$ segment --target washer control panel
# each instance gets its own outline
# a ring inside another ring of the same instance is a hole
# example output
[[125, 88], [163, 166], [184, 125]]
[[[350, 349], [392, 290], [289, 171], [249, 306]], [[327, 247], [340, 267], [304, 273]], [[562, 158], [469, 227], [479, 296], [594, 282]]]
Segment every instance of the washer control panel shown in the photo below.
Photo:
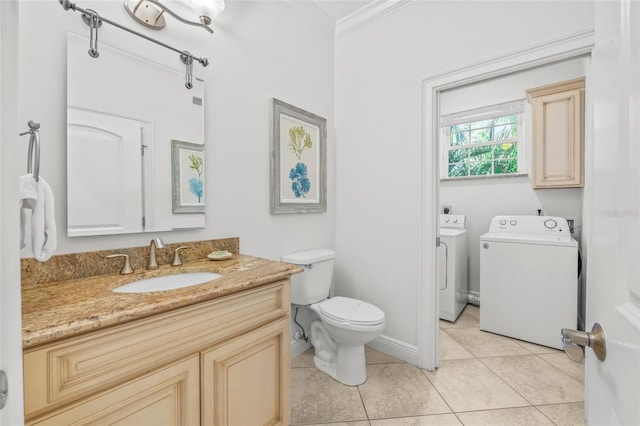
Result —
[[440, 228], [447, 228], [464, 229], [466, 221], [466, 215], [460, 215], [440, 214]]
[[512, 216], [497, 216], [492, 219], [488, 232], [495, 233], [513, 233], [542, 234], [564, 236], [570, 235], [568, 223], [566, 219], [561, 217], [514, 215]]

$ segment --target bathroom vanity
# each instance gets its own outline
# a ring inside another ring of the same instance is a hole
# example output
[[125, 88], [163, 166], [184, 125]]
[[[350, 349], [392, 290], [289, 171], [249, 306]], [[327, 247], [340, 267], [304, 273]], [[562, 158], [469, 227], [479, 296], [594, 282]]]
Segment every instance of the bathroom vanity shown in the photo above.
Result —
[[[215, 262], [205, 260], [189, 262], [178, 268], [179, 272], [210, 271], [223, 275], [219, 279], [189, 288], [151, 293], [125, 294], [113, 293], [112, 289], [137, 278], [114, 273], [23, 286], [23, 311], [25, 418], [28, 425], [95, 424], [168, 424], [173, 425], [288, 424], [290, 343], [289, 334], [290, 292], [290, 275], [300, 271], [296, 266], [236, 254], [228, 260]], [[176, 269], [162, 264], [158, 271], [143, 271], [144, 276], [174, 273]]]

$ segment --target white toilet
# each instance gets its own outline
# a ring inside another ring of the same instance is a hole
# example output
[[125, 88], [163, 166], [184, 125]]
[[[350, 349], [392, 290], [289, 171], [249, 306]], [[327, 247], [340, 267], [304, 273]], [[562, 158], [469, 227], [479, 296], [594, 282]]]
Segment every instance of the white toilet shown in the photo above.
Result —
[[311, 323], [310, 340], [315, 350], [314, 364], [317, 368], [343, 384], [353, 386], [364, 383], [367, 379], [364, 345], [376, 339], [382, 333], [385, 323], [385, 316], [382, 310], [361, 300], [344, 297], [329, 298], [334, 264], [335, 252], [325, 249], [318, 249], [290, 254], [283, 257], [281, 261], [303, 266], [305, 272], [291, 276], [291, 304], [308, 306], [321, 318]]

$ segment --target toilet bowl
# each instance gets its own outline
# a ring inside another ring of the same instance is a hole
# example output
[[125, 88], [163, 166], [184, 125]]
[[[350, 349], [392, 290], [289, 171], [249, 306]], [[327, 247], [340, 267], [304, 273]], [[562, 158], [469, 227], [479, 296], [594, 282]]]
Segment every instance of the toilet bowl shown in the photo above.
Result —
[[321, 319], [313, 322], [311, 326], [311, 342], [315, 349], [314, 363], [317, 368], [344, 384], [353, 386], [358, 385], [366, 381], [366, 363], [364, 345], [378, 338], [384, 329], [384, 313], [378, 308], [360, 300], [342, 297], [335, 297], [309, 306]]
[[291, 289], [291, 302], [296, 305], [307, 306], [320, 318], [311, 323], [310, 340], [315, 350], [314, 363], [317, 368], [343, 384], [353, 386], [364, 383], [367, 377], [364, 345], [374, 340], [381, 335], [385, 325], [385, 316], [383, 311], [375, 306], [358, 299], [338, 296], [329, 299], [335, 254], [332, 250], [318, 249], [283, 256], [282, 261], [299, 265], [306, 269], [303, 273], [292, 276]]

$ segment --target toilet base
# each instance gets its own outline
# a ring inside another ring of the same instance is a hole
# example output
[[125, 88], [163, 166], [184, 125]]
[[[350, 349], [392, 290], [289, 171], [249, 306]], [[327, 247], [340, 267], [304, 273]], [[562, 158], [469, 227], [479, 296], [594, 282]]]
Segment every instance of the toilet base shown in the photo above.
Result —
[[327, 354], [320, 353], [314, 357], [314, 365], [321, 371], [333, 378], [339, 382], [349, 386], [356, 386], [365, 382], [367, 378], [364, 345], [351, 346], [339, 345], [338, 349], [337, 358], [322, 356]]

